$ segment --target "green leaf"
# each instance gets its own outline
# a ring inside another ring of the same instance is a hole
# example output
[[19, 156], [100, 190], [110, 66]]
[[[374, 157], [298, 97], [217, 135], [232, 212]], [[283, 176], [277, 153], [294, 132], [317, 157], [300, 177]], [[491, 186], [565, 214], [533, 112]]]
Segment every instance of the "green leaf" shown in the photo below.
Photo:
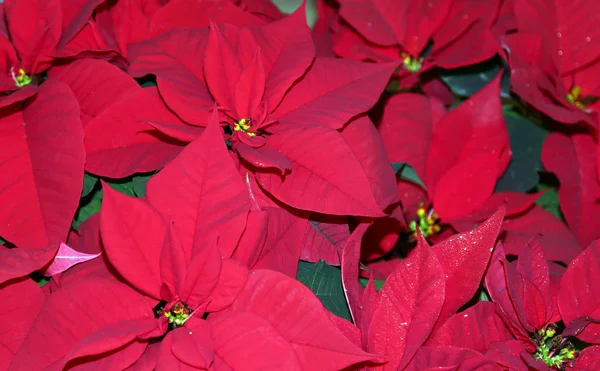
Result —
[[104, 179], [107, 184], [112, 188], [117, 191], [124, 194], [134, 197], [136, 196], [134, 189], [133, 181], [133, 177], [128, 177], [121, 179]]
[[0, 239], [0, 245], [4, 245], [6, 243], [6, 239], [5, 241], [1, 236]]
[[427, 188], [416, 172], [412, 166], [405, 162], [396, 162], [391, 164], [396, 174], [403, 179], [421, 186], [426, 190]]
[[142, 197], [146, 195], [146, 185], [148, 181], [154, 174], [155, 173], [150, 173], [152, 174], [140, 175], [134, 176], [132, 181], [133, 185], [133, 189], [135, 193], [138, 197]]
[[[542, 207], [552, 214], [558, 218], [562, 220], [563, 218], [560, 208], [559, 200], [558, 195], [556, 189], [549, 189], [536, 200], [536, 204]], [[540, 191], [544, 188], [541, 184], [538, 188]]]
[[84, 179], [82, 193], [81, 197], [85, 197], [89, 195], [95, 187], [98, 182], [98, 178], [90, 174], [86, 173], [84, 173]]
[[90, 217], [94, 214], [100, 211], [101, 203], [103, 194], [101, 187], [96, 187], [92, 192], [85, 197], [80, 200], [79, 206], [75, 214], [72, 226], [74, 229], [78, 229], [81, 224]]
[[539, 180], [538, 172], [543, 169], [540, 159], [542, 146], [545, 139], [548, 134], [547, 130], [527, 119], [513, 112], [508, 109], [504, 109], [504, 115], [509, 136], [512, 153], [512, 159], [506, 171], [499, 180], [496, 186], [496, 192], [505, 191], [526, 192], [535, 187]]
[[439, 75], [441, 79], [451, 90], [455, 94], [461, 97], [470, 97], [494, 79], [503, 67], [505, 72], [502, 78], [501, 87], [501, 97], [510, 98], [510, 91], [509, 70], [506, 66], [506, 62], [501, 58], [497, 56], [487, 61], [478, 64], [450, 70], [440, 70]]
[[[381, 280], [374, 280], [374, 285], [377, 291], [381, 290], [382, 286], [384, 285], [385, 281]], [[360, 278], [360, 284], [364, 287], [366, 288], [367, 285], [369, 280], [365, 278]]]
[[298, 266], [297, 279], [314, 292], [328, 310], [339, 317], [351, 320], [350, 313], [347, 304], [341, 279], [341, 272], [339, 268], [327, 265], [323, 259], [316, 263], [311, 263], [300, 261]]

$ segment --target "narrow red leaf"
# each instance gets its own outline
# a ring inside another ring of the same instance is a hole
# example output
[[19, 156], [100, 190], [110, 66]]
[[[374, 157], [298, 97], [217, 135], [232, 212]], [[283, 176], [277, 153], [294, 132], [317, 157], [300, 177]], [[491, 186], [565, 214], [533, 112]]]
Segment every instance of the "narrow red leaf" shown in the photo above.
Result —
[[51, 276], [65, 271], [71, 267], [77, 264], [85, 262], [93, 259], [101, 255], [101, 253], [92, 254], [88, 254], [76, 251], [64, 243], [61, 243], [52, 263], [44, 272], [44, 276]]
[[342, 284], [352, 319], [355, 324], [359, 324], [363, 323], [364, 317], [361, 302], [361, 297], [362, 291], [359, 282], [360, 254], [362, 238], [370, 225], [365, 223], [358, 226], [352, 233], [343, 247], [341, 258], [341, 268]]
[[235, 90], [234, 101], [235, 105], [230, 108], [236, 107], [237, 117], [245, 118], [250, 117], [257, 108], [263, 99], [266, 79], [264, 67], [262, 62], [261, 49], [258, 48], [252, 61], [242, 69]]

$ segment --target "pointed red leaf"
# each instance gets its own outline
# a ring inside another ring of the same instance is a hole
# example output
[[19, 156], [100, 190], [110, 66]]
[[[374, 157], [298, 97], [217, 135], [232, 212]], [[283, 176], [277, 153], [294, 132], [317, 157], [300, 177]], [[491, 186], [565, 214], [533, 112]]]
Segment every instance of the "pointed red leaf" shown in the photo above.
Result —
[[209, 319], [215, 352], [233, 369], [241, 369], [245, 368], [256, 369], [303, 370], [301, 359], [294, 350], [294, 345], [289, 343], [273, 324], [269, 323], [268, 319], [254, 313], [241, 311]]
[[18, 350], [38, 315], [41, 308], [45, 300], [45, 296], [37, 283], [27, 277], [0, 285], [0, 299], [3, 303], [7, 303], [0, 308], [0, 347], [5, 347], [12, 355]]
[[263, 99], [263, 95], [265, 91], [265, 85], [266, 79], [264, 67], [262, 62], [261, 49], [259, 47], [253, 59], [241, 72], [235, 89], [234, 106], [237, 112], [237, 117], [245, 118], [250, 116], [257, 108]]
[[440, 313], [438, 325], [440, 325], [471, 299], [478, 289], [491, 257], [502, 223], [506, 208], [502, 207], [486, 221], [471, 231], [458, 234], [436, 244], [432, 248], [438, 258], [446, 279], [446, 295], [444, 304]]
[[186, 255], [185, 250], [182, 245], [180, 240], [177, 235], [171, 221], [166, 228], [165, 239], [163, 243], [160, 258], [160, 274], [162, 285], [168, 289], [168, 293], [161, 290], [161, 298], [168, 301], [175, 300], [175, 295], [180, 295], [186, 283], [186, 276], [190, 263], [190, 257]]
[[520, 274], [534, 285], [540, 292], [543, 297], [549, 312], [552, 312], [553, 308], [552, 293], [550, 273], [548, 262], [546, 261], [539, 236], [533, 238], [521, 252], [517, 261], [516, 268]]
[[370, 225], [365, 223], [360, 225], [353, 231], [343, 248], [341, 256], [341, 269], [342, 283], [347, 302], [353, 322], [360, 325], [365, 320], [362, 312], [361, 297], [362, 291], [359, 283], [360, 253], [362, 238]]
[[[292, 171], [283, 177], [275, 173], [257, 173], [257, 181], [265, 190], [280, 200], [293, 207], [327, 214], [340, 215], [384, 216], [370, 188], [370, 183], [365, 170], [357, 158], [349, 144], [337, 130], [318, 125], [291, 128], [270, 136], [267, 145], [277, 150], [292, 161]], [[344, 177], [338, 175], [342, 168]]]
[[462, 312], [456, 314], [448, 319], [439, 329], [435, 330], [430, 339], [428, 340], [427, 345], [441, 345], [462, 347], [475, 350], [484, 354], [493, 342], [500, 341], [507, 341], [513, 339], [512, 334], [506, 326], [503, 319], [496, 311], [496, 304], [489, 302], [478, 302], [478, 303]]
[[269, 216], [268, 212], [261, 210], [257, 211], [251, 211], [248, 216], [246, 228], [234, 253], [232, 258], [238, 261], [243, 265], [249, 267], [253, 267], [260, 257], [267, 238]]
[[214, 360], [215, 352], [212, 339], [212, 333], [210, 324], [204, 320], [191, 317], [185, 323], [185, 327], [181, 329], [177, 329], [172, 332], [173, 342], [171, 346], [171, 350], [177, 359], [186, 364], [201, 369], [208, 369]]
[[373, 313], [368, 330], [368, 343], [367, 348], [370, 352], [387, 355], [389, 362], [385, 364], [384, 369], [394, 370], [403, 368], [411, 361], [418, 349], [425, 341], [430, 334], [443, 306], [445, 293], [444, 273], [436, 255], [421, 235], [417, 246], [388, 278], [379, 293], [381, 299]]
[[175, 269], [186, 269], [187, 272], [184, 286], [178, 288], [178, 293], [182, 301], [190, 306], [194, 310], [204, 303], [215, 288], [218, 283], [222, 267], [222, 258], [217, 243], [216, 237], [208, 241], [202, 247], [198, 248], [188, 266], [183, 268], [179, 267]]
[[[600, 287], [597, 282], [600, 282], [600, 244], [596, 240], [572, 261], [563, 276], [558, 294], [558, 305], [564, 323], [568, 325], [574, 320], [580, 317], [588, 316], [596, 319], [600, 319]], [[577, 337], [585, 342], [598, 343], [600, 338], [600, 323], [591, 323]]]
[[419, 349], [412, 363], [405, 369], [410, 371], [425, 370], [469, 370], [492, 371], [498, 371], [503, 370], [493, 360], [483, 356], [481, 353], [467, 348], [462, 348], [458, 346], [426, 346]]
[[65, 271], [71, 267], [77, 264], [85, 262], [93, 259], [101, 255], [101, 253], [89, 254], [79, 252], [73, 249], [64, 243], [61, 243], [52, 263], [44, 272], [44, 276], [51, 276]]
[[[118, 322], [143, 318], [153, 318], [152, 310], [144, 296], [123, 283], [118, 282], [114, 279], [107, 279], [79, 280], [60, 289], [48, 297], [22, 345], [16, 353], [10, 369], [20, 370], [43, 369], [62, 359], [69, 351], [75, 345], [84, 338], [95, 331]], [[61, 331], [56, 331], [57, 326], [61, 327]]]
[[210, 240], [210, 235], [219, 234], [219, 247], [224, 257], [230, 257], [235, 249], [243, 232], [250, 207], [250, 199], [248, 191], [227, 150], [222, 133], [215, 116], [201, 137], [188, 145], [182, 152], [157, 175], [147, 183], [147, 196], [149, 203], [159, 211], [163, 216], [172, 220], [176, 231], [188, 256], [193, 257], [196, 244], [202, 245]]
[[283, 125], [297, 126], [312, 125], [321, 125], [340, 130], [353, 117], [368, 110], [374, 105], [386, 86], [393, 71], [397, 67], [397, 63], [377, 64], [330, 58], [317, 58], [300, 81], [294, 85], [272, 115]]
[[546, 138], [542, 150], [542, 161], [545, 169], [556, 174], [560, 182], [560, 187], [558, 193], [562, 211], [569, 226], [577, 238], [580, 246], [586, 246], [595, 238], [599, 236], [600, 226], [600, 205], [595, 201], [600, 190], [596, 173], [596, 144], [593, 137], [588, 134], [581, 133], [570, 136], [557, 132], [553, 132]]
[[375, 358], [370, 354], [365, 352], [353, 345], [337, 328], [331, 321], [319, 299], [305, 286], [299, 282], [280, 273], [267, 270], [252, 270], [249, 275], [248, 282], [244, 290], [231, 306], [231, 312], [243, 311], [250, 312], [267, 320], [285, 340], [291, 344], [301, 364], [304, 369], [342, 369], [357, 363], [366, 361]]
[[429, 192], [433, 202], [436, 213], [446, 222], [466, 216], [476, 211], [485, 204], [492, 194], [496, 184], [498, 164], [497, 154], [490, 152], [486, 152], [480, 155], [475, 156], [462, 162], [448, 169], [437, 182], [433, 191], [430, 187]]
[[27, 101], [24, 112], [20, 110], [21, 104], [17, 103], [3, 109], [3, 118], [0, 127], [0, 136], [11, 145], [1, 146], [0, 157], [5, 160], [0, 164], [0, 172], [4, 174], [0, 188], [0, 202], [5, 210], [0, 217], [0, 235], [21, 248], [40, 248], [50, 245], [56, 249], [60, 243], [65, 241], [76, 209], [79, 203], [83, 181], [83, 168], [85, 157], [79, 107], [72, 92], [67, 85], [61, 82], [49, 80], [39, 87], [37, 95]]
[[220, 311], [230, 306], [231, 304], [244, 288], [248, 277], [248, 268], [245, 266], [232, 259], [223, 259], [222, 268], [215, 288], [208, 299], [207, 298], [208, 304], [206, 310], [208, 312], [215, 312]]
[[161, 279], [160, 268], [160, 259], [163, 242], [165, 238], [166, 227], [161, 216], [142, 200], [124, 195], [103, 184], [104, 196], [101, 211], [101, 231], [105, 252], [110, 262], [125, 279], [138, 289], [155, 298], [160, 298]]

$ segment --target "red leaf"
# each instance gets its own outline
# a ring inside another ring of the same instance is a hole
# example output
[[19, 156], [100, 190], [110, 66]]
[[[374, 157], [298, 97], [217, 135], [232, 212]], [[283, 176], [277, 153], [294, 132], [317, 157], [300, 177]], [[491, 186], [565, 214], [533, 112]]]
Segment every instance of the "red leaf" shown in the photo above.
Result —
[[595, 238], [599, 236], [600, 226], [600, 206], [596, 201], [599, 189], [596, 173], [596, 145], [592, 136], [587, 134], [574, 134], [570, 136], [553, 131], [545, 140], [542, 150], [542, 161], [545, 169], [555, 173], [561, 183], [558, 192], [561, 209], [569, 226], [577, 238], [580, 246], [586, 246]]
[[578, 355], [572, 368], [574, 370], [587, 370], [591, 371], [600, 369], [600, 346], [591, 346], [582, 350]]
[[299, 282], [280, 273], [267, 270], [252, 270], [249, 276], [248, 282], [244, 290], [231, 306], [231, 312], [243, 311], [252, 313], [266, 319], [276, 330], [286, 340], [291, 344], [301, 364], [303, 369], [342, 369], [357, 363], [373, 359], [372, 355], [364, 352], [351, 343], [337, 328], [331, 321], [319, 299], [305, 286]]
[[[439, 101], [425, 97], [419, 94], [406, 93], [394, 95], [386, 101], [381, 121], [378, 125], [378, 130], [382, 136], [386, 151], [392, 162], [408, 162], [415, 170], [418, 175], [425, 181], [427, 159], [432, 138], [432, 131], [446, 111], [445, 107]], [[406, 131], [410, 131], [411, 135], [405, 135]]]
[[502, 207], [486, 221], [471, 231], [455, 235], [433, 246], [433, 250], [438, 258], [446, 279], [446, 295], [444, 304], [439, 316], [438, 326], [440, 325], [471, 299], [478, 289], [491, 257], [502, 223], [506, 208]]
[[[185, 251], [176, 233], [171, 221], [166, 228], [165, 238], [162, 247], [159, 264], [160, 268], [160, 275], [162, 283], [161, 291], [161, 298], [168, 301], [176, 300], [176, 295], [180, 296], [182, 291], [185, 287], [187, 271], [189, 270], [190, 262], [190, 257], [186, 255]], [[168, 292], [162, 291], [165, 286]]]
[[[283, 177], [273, 173], [260, 173], [256, 175], [258, 183], [268, 192], [280, 200], [293, 207], [327, 214], [340, 215], [384, 216], [372, 193], [366, 171], [358, 160], [349, 144], [338, 131], [318, 125], [291, 128], [270, 136], [267, 145], [277, 150], [292, 161], [292, 171]], [[339, 176], [341, 170], [345, 176]]]
[[389, 361], [385, 364], [384, 369], [394, 370], [403, 368], [411, 361], [418, 349], [425, 341], [430, 334], [443, 306], [445, 293], [444, 273], [436, 256], [421, 235], [417, 246], [388, 278], [379, 293], [380, 300], [372, 315], [370, 324], [368, 328], [368, 351], [378, 354], [386, 354]]
[[20, 112], [20, 104], [15, 104], [3, 109], [3, 117], [0, 127], [0, 135], [9, 145], [1, 147], [0, 158], [5, 159], [0, 166], [0, 171], [4, 174], [0, 194], [0, 202], [5, 210], [0, 219], [0, 235], [21, 248], [40, 248], [50, 245], [56, 250], [59, 243], [65, 241], [75, 212], [78, 206], [83, 182], [83, 168], [85, 157], [79, 107], [72, 93], [67, 85], [61, 82], [49, 80], [39, 87], [37, 96], [27, 101], [25, 110]]
[[208, 369], [214, 360], [215, 352], [211, 335], [211, 326], [207, 321], [191, 317], [185, 323], [185, 327], [181, 329], [177, 329], [172, 332], [173, 343], [170, 348], [175, 357], [185, 364], [197, 368], [204, 369]]
[[281, 125], [292, 126], [319, 125], [327, 126], [334, 129], [341, 129], [351, 118], [368, 110], [374, 105], [386, 86], [393, 70], [397, 67], [397, 63], [376, 64], [330, 58], [317, 58], [300, 81], [294, 84], [281, 103], [273, 113], [273, 117], [278, 120]]
[[[58, 290], [48, 297], [22, 345], [16, 353], [10, 369], [20, 370], [43, 369], [62, 359], [76, 344], [88, 335], [104, 327], [124, 321], [145, 318], [153, 318], [152, 310], [144, 297], [128, 286], [113, 279], [77, 280]], [[56, 331], [57, 326], [61, 327], [61, 331]]]
[[550, 273], [548, 263], [545, 258], [539, 236], [535, 236], [521, 252], [517, 261], [516, 267], [518, 271], [522, 276], [533, 284], [537, 288], [544, 299], [548, 313], [552, 313], [553, 309], [552, 293]]
[[51, 276], [65, 271], [71, 267], [77, 264], [91, 260], [101, 255], [101, 253], [92, 254], [88, 254], [76, 251], [64, 243], [61, 243], [52, 263], [44, 272], [44, 276]]
[[203, 64], [198, 61], [203, 61], [208, 30], [188, 29], [177, 29], [148, 40], [134, 44], [129, 47], [129, 57], [130, 65], [128, 71], [133, 77], [142, 77], [148, 74], [155, 74], [160, 93], [168, 107], [186, 122], [205, 126], [209, 116], [209, 110], [214, 106], [214, 102], [204, 82]]
[[[598, 319], [600, 318], [600, 286], [596, 283], [600, 282], [600, 245], [595, 241], [570, 263], [562, 278], [559, 292], [558, 293], [558, 306], [564, 323], [568, 325], [574, 320], [578, 318], [587, 316]], [[600, 338], [600, 323], [591, 323], [577, 336], [580, 340], [593, 343], [598, 343]]]
[[135, 80], [117, 67], [106, 61], [86, 58], [77, 60], [69, 64], [63, 66], [59, 65], [52, 68], [49, 72], [50, 79], [55, 80], [59, 80], [69, 85], [81, 107], [81, 120], [84, 128], [93, 119], [114, 103], [122, 100], [141, 89]]
[[365, 321], [364, 315], [362, 310], [361, 299], [362, 291], [359, 282], [360, 256], [362, 238], [370, 225], [368, 224], [360, 224], [353, 232], [343, 247], [341, 258], [341, 268], [342, 284], [352, 319], [354, 323], [359, 325]]
[[499, 160], [495, 175], [496, 179], [500, 177], [507, 167], [511, 157], [509, 143], [508, 133], [502, 112], [500, 98], [499, 100], [501, 73], [490, 83], [456, 108], [448, 113], [440, 122], [434, 130], [430, 153], [428, 158], [426, 179], [431, 195], [438, 187], [437, 183], [449, 169], [475, 157], [491, 153]]
[[178, 288], [178, 293], [182, 301], [195, 310], [202, 304], [206, 303], [207, 299], [216, 287], [218, 283], [222, 267], [222, 260], [219, 249], [217, 245], [217, 239], [216, 237], [211, 240], [207, 241], [204, 245], [196, 250], [194, 255], [189, 264], [186, 268], [187, 272], [184, 286]]
[[187, 254], [191, 259], [195, 254], [195, 248], [209, 241], [211, 235], [219, 234], [219, 247], [223, 256], [230, 257], [235, 249], [243, 232], [250, 207], [250, 199], [248, 191], [227, 150], [219, 125], [213, 116], [213, 120], [201, 137], [188, 145], [182, 153], [147, 183], [147, 195], [149, 203], [166, 218], [170, 218]]
[[476, 211], [483, 206], [492, 194], [497, 180], [497, 173], [498, 165], [497, 155], [492, 152], [487, 152], [459, 163], [446, 171], [444, 175], [438, 180], [433, 189], [429, 187], [429, 192], [433, 202], [436, 213], [446, 222], [466, 216]]
[[5, 248], [3, 245], [0, 249], [0, 284], [15, 278], [23, 277], [47, 265], [52, 259], [56, 252], [57, 247], [53, 246], [49, 246], [39, 249], [35, 249]]
[[462, 312], [458, 313], [451, 317], [438, 329], [434, 331], [430, 339], [428, 340], [427, 345], [440, 345], [453, 346], [471, 349], [483, 353], [485, 353], [493, 342], [500, 341], [507, 341], [513, 339], [512, 334], [506, 326], [501, 316], [496, 313], [496, 304], [489, 302], [478, 302], [478, 303]]
[[262, 101], [265, 90], [266, 77], [261, 55], [261, 50], [259, 47], [253, 59], [241, 72], [235, 89], [234, 104], [231, 108], [236, 107], [237, 117], [249, 117], [255, 111]]
[[223, 259], [222, 268], [215, 288], [207, 300], [208, 304], [206, 310], [208, 312], [215, 312], [220, 311], [230, 306], [231, 304], [244, 288], [248, 277], [248, 268], [234, 260], [230, 259]]
[[0, 346], [5, 347], [10, 353], [11, 357], [18, 350], [38, 315], [41, 308], [45, 300], [45, 296], [42, 291], [35, 282], [27, 277], [13, 281], [0, 285], [0, 300], [8, 305], [1, 306], [0, 313]]
[[536, 205], [523, 214], [512, 217], [506, 219], [503, 225], [504, 243], [507, 254], [519, 255], [521, 251], [530, 239], [536, 235], [541, 234], [541, 243], [547, 260], [558, 261], [568, 264], [581, 250], [575, 238], [572, 233], [561, 220], [557, 218], [541, 207]]
[[104, 196], [101, 211], [101, 233], [106, 254], [110, 262], [125, 279], [137, 288], [156, 299], [160, 298], [161, 279], [160, 270], [160, 259], [163, 242], [165, 238], [166, 227], [161, 216], [143, 201], [120, 193], [103, 183]]
[[147, 122], [150, 121], [173, 122], [181, 122], [165, 105], [155, 88], [141, 89], [122, 100], [110, 106], [88, 124], [85, 129], [85, 147], [87, 152], [86, 171], [102, 176], [113, 178], [122, 178], [137, 173], [153, 171], [161, 168], [182, 150], [181, 143], [164, 137]]
[[340, 253], [350, 236], [347, 217], [330, 217], [323, 215], [313, 214], [306, 225], [302, 246], [302, 252], [300, 257], [302, 260], [316, 263], [321, 259], [326, 261], [328, 265], [340, 265]]
[[419, 349], [412, 363], [405, 370], [469, 370], [498, 371], [503, 370], [494, 361], [485, 357], [480, 353], [470, 349], [453, 346], [440, 347], [440, 346], [433, 347], [426, 346]]
[[248, 368], [252, 369], [295, 370], [303, 370], [301, 359], [294, 350], [294, 345], [289, 343], [273, 324], [261, 316], [251, 312], [240, 311], [209, 319], [215, 352], [233, 369], [241, 369]]

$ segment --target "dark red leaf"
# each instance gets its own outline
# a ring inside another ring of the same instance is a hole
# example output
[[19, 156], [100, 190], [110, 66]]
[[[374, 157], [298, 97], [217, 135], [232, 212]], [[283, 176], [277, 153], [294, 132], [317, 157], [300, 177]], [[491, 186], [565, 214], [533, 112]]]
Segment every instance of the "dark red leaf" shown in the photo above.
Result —
[[324, 260], [330, 265], [340, 265], [340, 253], [350, 236], [347, 217], [330, 217], [323, 215], [313, 214], [307, 224], [302, 245], [302, 252], [300, 257], [302, 260], [317, 263], [320, 259]]

